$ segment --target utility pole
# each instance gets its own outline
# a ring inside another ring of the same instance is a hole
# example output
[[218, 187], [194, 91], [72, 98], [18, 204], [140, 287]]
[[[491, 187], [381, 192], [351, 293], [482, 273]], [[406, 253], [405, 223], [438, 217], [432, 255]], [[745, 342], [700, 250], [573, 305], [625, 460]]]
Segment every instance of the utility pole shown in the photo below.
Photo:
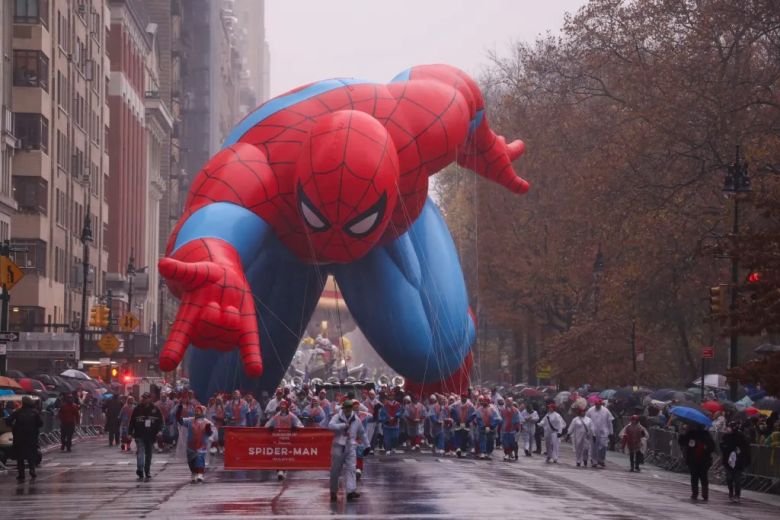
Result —
[[91, 224], [91, 204], [88, 202], [81, 235], [81, 239], [83, 246], [83, 258], [82, 262], [83, 266], [82, 299], [81, 312], [81, 318], [79, 334], [79, 360], [83, 362], [85, 354], [85, 340], [87, 317], [87, 296], [90, 252], [89, 245], [93, 240]]
[[[738, 236], [739, 230], [739, 201], [741, 196], [745, 195], [751, 191], [751, 182], [748, 173], [748, 164], [740, 158], [740, 145], [736, 145], [735, 163], [728, 166], [728, 171], [725, 179], [723, 191], [726, 195], [733, 198], [733, 211], [732, 236], [735, 241]], [[732, 251], [731, 262], [731, 270], [730, 323], [732, 330], [730, 337], [729, 360], [729, 368], [735, 368], [738, 363], [738, 335], [733, 330], [735, 325], [734, 320], [734, 313], [736, 309], [738, 276], [739, 266], [737, 254]], [[737, 382], [733, 380], [730, 384], [730, 399], [735, 402], [737, 398]]]
[[[2, 286], [2, 292], [0, 295], [0, 301], [2, 301], [2, 306], [0, 312], [0, 330], [4, 331], [8, 330], [9, 307], [10, 295], [6, 285], [3, 281]], [[8, 346], [4, 344], [4, 351], [0, 357], [0, 375], [5, 376], [7, 369], [7, 353], [5, 350]], [[10, 243], [6, 239], [0, 247], [0, 256], [4, 257], [8, 257], [10, 253]]]
[[136, 273], [134, 263], [134, 253], [132, 249], [127, 267], [127, 275], [129, 280], [128, 295], [128, 313], [132, 313], [133, 284], [133, 280]]
[[631, 341], [632, 356], [633, 372], [633, 385], [636, 386], [638, 381], [637, 376], [637, 363], [636, 340], [636, 320], [632, 320]]

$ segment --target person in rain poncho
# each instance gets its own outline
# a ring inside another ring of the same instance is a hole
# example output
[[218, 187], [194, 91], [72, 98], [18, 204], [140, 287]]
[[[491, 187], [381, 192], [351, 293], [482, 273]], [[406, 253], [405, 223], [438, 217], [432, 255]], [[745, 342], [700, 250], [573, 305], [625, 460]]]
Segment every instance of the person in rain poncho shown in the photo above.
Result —
[[357, 492], [356, 471], [356, 451], [359, 445], [367, 446], [367, 441], [362, 423], [353, 411], [353, 401], [345, 400], [342, 405], [342, 410], [331, 418], [327, 428], [335, 432], [331, 450], [330, 497], [331, 502], [337, 500], [339, 478], [343, 468], [345, 475], [345, 487], [347, 500], [351, 501], [360, 497], [361, 493]]
[[317, 427], [326, 425], [327, 415], [326, 413], [320, 405], [319, 399], [316, 397], [312, 397], [309, 405], [306, 406], [303, 410], [300, 418], [306, 427]]
[[613, 422], [614, 418], [610, 411], [604, 406], [602, 399], [597, 399], [592, 407], [587, 411], [586, 416], [591, 419], [593, 426], [593, 444], [590, 455], [591, 457], [591, 464], [594, 466], [605, 467], [606, 455], [610, 436], [614, 434], [613, 427]]
[[730, 422], [727, 427], [726, 433], [721, 436], [720, 441], [720, 449], [723, 467], [725, 471], [730, 501], [739, 503], [741, 496], [741, 479], [743, 470], [750, 465], [751, 457], [750, 446], [741, 430], [741, 425], [736, 422]]
[[129, 434], [130, 421], [135, 405], [135, 400], [133, 396], [128, 396], [125, 404], [122, 408], [119, 415], [119, 424], [121, 447], [121, 451], [130, 451], [131, 447], [132, 439]]
[[401, 404], [396, 401], [395, 394], [393, 391], [384, 403], [379, 415], [382, 426], [384, 445], [386, 455], [394, 454], [397, 446], [399, 435], [399, 423], [402, 411]]
[[702, 425], [696, 424], [688, 427], [687, 431], [678, 438], [678, 442], [683, 453], [691, 478], [691, 500], [697, 500], [699, 493], [699, 481], [701, 484], [701, 492], [703, 501], [708, 501], [709, 490], [708, 483], [708, 472], [712, 462], [712, 455], [715, 451], [715, 445], [708, 431]]
[[577, 415], [572, 419], [568, 427], [568, 435], [573, 442], [577, 467], [583, 466], [587, 467], [588, 454], [589, 448], [592, 444], [593, 426], [591, 419], [585, 415], [585, 410], [581, 407], [576, 407], [574, 410]]
[[555, 402], [548, 403], [548, 410], [541, 422], [544, 433], [545, 443], [547, 452], [546, 459], [546, 463], [552, 462], [557, 464], [559, 456], [560, 438], [564, 433], [566, 425], [561, 415], [557, 412]]
[[[303, 428], [304, 426], [298, 417], [290, 411], [290, 404], [288, 400], [283, 399], [279, 402], [278, 411], [266, 424], [266, 427], [272, 430], [277, 429], [286, 429], [293, 430], [297, 428]], [[277, 470], [277, 479], [281, 481], [286, 478], [286, 472], [283, 470]]]
[[214, 426], [204, 415], [204, 407], [200, 405], [195, 406], [194, 411], [194, 416], [186, 418], [182, 417], [182, 405], [179, 405], [176, 413], [177, 422], [187, 431], [187, 439], [186, 448], [187, 460], [191, 473], [191, 483], [203, 482], [205, 477], [206, 460], [209, 444], [209, 440], [214, 431]]
[[640, 472], [640, 466], [644, 461], [643, 448], [643, 444], [649, 436], [648, 432], [640, 423], [640, 418], [637, 414], [630, 417], [630, 423], [622, 429], [619, 435], [622, 449], [628, 449], [631, 468], [630, 471]]
[[533, 404], [528, 404], [523, 407], [520, 412], [521, 418], [521, 435], [524, 452], [527, 457], [531, 458], [535, 442], [535, 437], [538, 421], [539, 423], [539, 414], [534, 408]]
[[433, 444], [433, 451], [437, 454], [444, 454], [445, 444], [445, 422], [448, 417], [448, 410], [443, 396], [435, 396], [435, 402], [430, 405], [427, 410], [427, 415], [430, 425], [430, 431]]

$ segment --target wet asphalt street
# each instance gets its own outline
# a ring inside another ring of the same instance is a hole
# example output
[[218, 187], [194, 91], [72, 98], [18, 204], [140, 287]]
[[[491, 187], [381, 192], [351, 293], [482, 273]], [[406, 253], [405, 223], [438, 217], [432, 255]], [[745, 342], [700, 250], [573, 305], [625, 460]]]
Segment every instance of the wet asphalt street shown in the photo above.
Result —
[[498, 452], [492, 461], [459, 460], [424, 454], [403, 453], [392, 456], [368, 457], [360, 490], [363, 495], [357, 502], [346, 502], [341, 492], [337, 503], [330, 503], [327, 472], [290, 472], [287, 480], [281, 483], [270, 472], [224, 472], [219, 458], [211, 462], [205, 484], [190, 484], [187, 465], [170, 454], [155, 454], [151, 483], [136, 482], [134, 456], [106, 446], [105, 436], [75, 444], [73, 453], [48, 452], [35, 482], [17, 483], [15, 469], [0, 473], [0, 519], [71, 519], [182, 518], [189, 519], [290, 517], [295, 518], [462, 518], [637, 519], [733, 519], [755, 520], [780, 518], [780, 497], [746, 493], [740, 506], [729, 504], [724, 487], [713, 486], [709, 503], [691, 503], [686, 475], [672, 474], [649, 466], [640, 474], [628, 473], [626, 457], [610, 452], [606, 470], [575, 468], [570, 446], [563, 446], [561, 464], [545, 464], [543, 457], [523, 458], [518, 462], [503, 462]]

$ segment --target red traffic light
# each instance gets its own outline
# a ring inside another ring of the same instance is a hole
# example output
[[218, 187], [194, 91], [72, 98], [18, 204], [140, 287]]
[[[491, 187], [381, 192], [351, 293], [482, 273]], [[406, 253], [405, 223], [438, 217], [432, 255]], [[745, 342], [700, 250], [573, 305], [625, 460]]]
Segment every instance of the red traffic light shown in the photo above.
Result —
[[761, 280], [761, 276], [759, 272], [752, 272], [748, 275], [747, 279], [748, 283], [757, 283]]
[[130, 383], [132, 380], [132, 376], [128, 374], [127, 374], [123, 376], [123, 382], [126, 383]]

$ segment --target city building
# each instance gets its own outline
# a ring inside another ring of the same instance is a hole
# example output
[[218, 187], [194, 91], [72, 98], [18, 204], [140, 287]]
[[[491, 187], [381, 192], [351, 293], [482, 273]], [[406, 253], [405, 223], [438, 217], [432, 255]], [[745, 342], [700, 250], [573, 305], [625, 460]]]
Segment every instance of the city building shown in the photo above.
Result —
[[[93, 239], [89, 244], [87, 302], [90, 307], [103, 292], [109, 257], [107, 251], [109, 159], [106, 139], [110, 120], [107, 99], [109, 60], [106, 50], [109, 17], [105, 0], [18, 0], [3, 3], [4, 9], [13, 4], [11, 49], [5, 50], [8, 40], [3, 31], [4, 59], [12, 59], [12, 84], [11, 101], [16, 149], [11, 162], [13, 198], [18, 209], [11, 219], [10, 235], [13, 247], [26, 250], [14, 254], [15, 261], [23, 269], [24, 277], [11, 292], [11, 327], [17, 330], [50, 333], [62, 333], [78, 329], [82, 314], [82, 230], [87, 219], [91, 225]], [[7, 169], [4, 165], [0, 191], [5, 190]], [[3, 104], [8, 100], [3, 88]], [[4, 142], [8, 134], [4, 126]]]
[[159, 298], [157, 264], [160, 253], [160, 203], [165, 193], [171, 132], [173, 128], [173, 117], [160, 89], [160, 75], [168, 60], [160, 52], [159, 25], [149, 19], [145, 3], [139, 0], [110, 0], [110, 32], [108, 46], [111, 59], [109, 102], [112, 124], [108, 134], [112, 175], [109, 182], [109, 265], [108, 283], [117, 297], [112, 303], [112, 312], [120, 319], [131, 312], [141, 323], [132, 334], [125, 330], [124, 358], [152, 358], [155, 354]]
[[14, 3], [3, 0], [0, 4], [0, 60], [0, 124], [0, 241], [9, 240], [12, 218], [17, 206], [13, 198], [12, 187], [12, 160], [17, 143], [14, 133], [14, 119], [12, 105], [13, 79], [13, 36]]
[[240, 72], [241, 85], [240, 100], [242, 107], [242, 112], [247, 113], [270, 98], [270, 52], [268, 43], [266, 39], [265, 18], [265, 0], [236, 0], [234, 10], [240, 26], [238, 33], [238, 43], [241, 49], [242, 61], [242, 68]]
[[[168, 239], [182, 211], [182, 207], [186, 194], [186, 177], [183, 173], [182, 154], [180, 142], [181, 138], [182, 96], [182, 69], [186, 58], [190, 35], [182, 29], [182, 0], [145, 0], [145, 6], [150, 22], [156, 24], [156, 42], [159, 59], [159, 70], [157, 90], [161, 102], [169, 107], [172, 120], [172, 131], [163, 138], [160, 149], [160, 176], [165, 187], [159, 208], [158, 251], [160, 255], [164, 254]], [[157, 289], [158, 295], [157, 329], [155, 336], [155, 345], [159, 345], [167, 335], [176, 313], [178, 303], [160, 279], [156, 285], [152, 284], [152, 290]]]

